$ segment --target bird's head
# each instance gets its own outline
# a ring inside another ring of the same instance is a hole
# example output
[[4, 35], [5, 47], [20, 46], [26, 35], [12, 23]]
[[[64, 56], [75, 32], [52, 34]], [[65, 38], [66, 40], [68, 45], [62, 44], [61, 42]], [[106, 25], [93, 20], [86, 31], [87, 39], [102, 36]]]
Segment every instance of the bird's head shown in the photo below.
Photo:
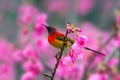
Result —
[[52, 31], [53, 32], [57, 30], [53, 27], [44, 25], [45, 24], [41, 24], [47, 28], [49, 35]]

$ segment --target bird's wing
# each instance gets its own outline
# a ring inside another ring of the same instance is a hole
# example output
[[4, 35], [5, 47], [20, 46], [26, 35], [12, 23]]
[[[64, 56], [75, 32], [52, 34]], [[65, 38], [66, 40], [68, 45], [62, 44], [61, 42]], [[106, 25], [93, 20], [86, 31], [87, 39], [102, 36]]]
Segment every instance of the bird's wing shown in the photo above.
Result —
[[[71, 44], [75, 43], [74, 42], [74, 40], [73, 40], [68, 37], [67, 36], [66, 41], [70, 41]], [[64, 36], [60, 36], [56, 38], [59, 40], [64, 41]]]

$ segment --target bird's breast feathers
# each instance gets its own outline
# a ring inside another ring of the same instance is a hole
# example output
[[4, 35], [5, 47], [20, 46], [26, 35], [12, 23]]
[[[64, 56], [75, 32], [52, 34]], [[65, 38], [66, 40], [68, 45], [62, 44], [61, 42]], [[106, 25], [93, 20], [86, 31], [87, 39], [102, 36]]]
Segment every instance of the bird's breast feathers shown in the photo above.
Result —
[[53, 46], [57, 48], [61, 48], [63, 44], [63, 41], [57, 39], [58, 36], [54, 34], [50, 34], [48, 37], [48, 42]]

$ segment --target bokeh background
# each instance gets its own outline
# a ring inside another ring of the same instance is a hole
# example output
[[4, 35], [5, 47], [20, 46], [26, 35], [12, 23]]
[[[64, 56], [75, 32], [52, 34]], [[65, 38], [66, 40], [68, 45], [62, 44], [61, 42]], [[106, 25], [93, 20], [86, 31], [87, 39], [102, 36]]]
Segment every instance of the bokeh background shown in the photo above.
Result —
[[[55, 49], [47, 43], [47, 33], [46, 29], [41, 26], [41, 24], [52, 25], [59, 29], [60, 29], [61, 32], [65, 33], [66, 25], [66, 23], [70, 22], [70, 23], [74, 24], [82, 30], [82, 34], [86, 35], [88, 38], [88, 42], [87, 46], [91, 47], [93, 49], [98, 50], [100, 46], [105, 44], [105, 46], [102, 50], [101, 48], [100, 51], [106, 54], [106, 56], [105, 57], [97, 56], [88, 51], [83, 51], [87, 54], [85, 58], [85, 59], [80, 60], [80, 61], [67, 69], [60, 66], [57, 73], [55, 80], [120, 80], [120, 76], [119, 71], [120, 70], [119, 61], [120, 47], [118, 46], [120, 42], [120, 39], [115, 39], [115, 37], [111, 37], [110, 41], [108, 40], [110, 36], [118, 30], [115, 31], [115, 27], [114, 23], [118, 24], [119, 22], [116, 21], [117, 17], [116, 16], [120, 17], [119, 11], [116, 14], [116, 10], [119, 10], [120, 7], [120, 1], [118, 0], [0, 0], [0, 80], [49, 80], [41, 74], [46, 73], [50, 74], [50, 71], [55, 67], [53, 66], [55, 63], [55, 59], [54, 55], [58, 52], [58, 49]], [[20, 58], [18, 60], [18, 54], [17, 57], [17, 61], [16, 58], [16, 54], [15, 57], [16, 51], [20, 51], [24, 53], [34, 48], [32, 47], [36, 48], [32, 51], [34, 52], [38, 52], [39, 59], [40, 63], [39, 67], [40, 71], [39, 75], [33, 77], [30, 74], [26, 75], [32, 79], [22, 78], [21, 78], [24, 73], [26, 73], [26, 68], [22, 67], [25, 61], [23, 62], [19, 62]], [[4, 72], [4, 67], [6, 71], [6, 73], [4, 73]], [[110, 43], [106, 44], [105, 43], [106, 41]], [[66, 70], [65, 73], [62, 69]], [[85, 67], [89, 65], [91, 66], [87, 67]], [[95, 56], [95, 58], [92, 57]], [[89, 70], [86, 69], [89, 68]]]
[[[112, 25], [115, 17], [114, 18], [114, 13], [115, 9], [119, 7], [119, 0], [73, 0], [65, 0], [61, 1], [53, 0], [28, 0], [28, 3], [32, 4], [35, 7], [41, 12], [45, 12], [48, 16], [47, 22], [52, 25], [56, 25], [60, 27], [64, 27], [64, 26], [67, 22], [71, 22], [76, 24], [78, 25], [83, 22], [86, 21], [93, 23], [95, 26], [100, 28], [101, 29], [106, 30], [110, 30], [112, 29]], [[17, 21], [18, 9], [26, 0], [9, 0], [11, 1], [5, 0], [1, 0], [0, 3], [0, 20], [1, 18], [0, 24], [1, 22], [0, 27], [1, 25], [0, 30], [1, 34], [3, 34], [8, 37], [10, 38], [8, 39], [12, 38], [11, 40], [15, 40], [13, 39], [16, 35], [14, 34], [16, 34], [18, 29], [17, 28], [18, 23]], [[11, 27], [8, 27], [9, 26]]]

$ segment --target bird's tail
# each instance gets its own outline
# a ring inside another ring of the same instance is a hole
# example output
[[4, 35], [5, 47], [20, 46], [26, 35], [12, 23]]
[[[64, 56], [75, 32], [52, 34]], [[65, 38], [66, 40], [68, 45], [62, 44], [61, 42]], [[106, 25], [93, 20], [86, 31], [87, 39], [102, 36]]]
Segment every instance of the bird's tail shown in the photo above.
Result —
[[94, 52], [101, 55], [105, 56], [106, 55], [98, 51], [91, 49], [87, 47], [84, 47], [84, 49]]

